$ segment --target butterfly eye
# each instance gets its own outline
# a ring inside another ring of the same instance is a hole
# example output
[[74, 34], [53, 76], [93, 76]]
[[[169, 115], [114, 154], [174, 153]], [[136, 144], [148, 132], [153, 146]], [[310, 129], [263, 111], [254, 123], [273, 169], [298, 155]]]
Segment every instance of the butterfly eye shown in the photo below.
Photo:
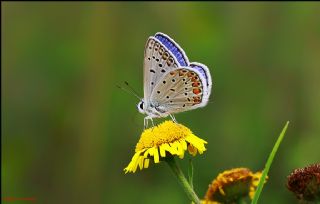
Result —
[[137, 108], [140, 113], [144, 113], [144, 102], [142, 101], [140, 101], [137, 106]]
[[139, 105], [139, 107], [142, 111], [144, 107], [144, 103], [142, 101]]

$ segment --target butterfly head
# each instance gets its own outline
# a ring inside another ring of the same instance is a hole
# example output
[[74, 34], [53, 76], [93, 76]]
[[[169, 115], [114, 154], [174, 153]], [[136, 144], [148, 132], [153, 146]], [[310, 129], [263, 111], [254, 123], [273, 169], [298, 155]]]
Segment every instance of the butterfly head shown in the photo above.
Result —
[[140, 113], [145, 114], [145, 106], [144, 108], [145, 105], [143, 100], [142, 100], [137, 104], [137, 108]]

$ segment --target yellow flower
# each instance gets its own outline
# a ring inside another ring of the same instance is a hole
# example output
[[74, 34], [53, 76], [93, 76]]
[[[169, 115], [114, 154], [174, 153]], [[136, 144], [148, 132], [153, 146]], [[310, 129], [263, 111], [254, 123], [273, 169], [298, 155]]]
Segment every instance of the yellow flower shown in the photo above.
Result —
[[154, 127], [144, 130], [141, 136], [139, 141], [136, 146], [134, 155], [130, 163], [124, 170], [126, 173], [130, 172], [134, 173], [139, 165], [140, 171], [144, 168], [148, 168], [151, 159], [155, 163], [159, 163], [161, 159], [167, 156], [177, 156], [182, 159], [184, 157], [184, 153], [187, 149], [194, 157], [197, 153], [202, 154], [206, 149], [204, 145], [208, 143], [194, 135], [190, 129], [180, 124], [175, 123], [171, 121], [164, 121], [164, 122]]
[[202, 204], [209, 204], [230, 203], [234, 203], [241, 199], [242, 199], [248, 196], [252, 199], [262, 174], [261, 172], [254, 173], [250, 170], [246, 168], [234, 168], [236, 169], [227, 170], [219, 174], [215, 180], [210, 184]]

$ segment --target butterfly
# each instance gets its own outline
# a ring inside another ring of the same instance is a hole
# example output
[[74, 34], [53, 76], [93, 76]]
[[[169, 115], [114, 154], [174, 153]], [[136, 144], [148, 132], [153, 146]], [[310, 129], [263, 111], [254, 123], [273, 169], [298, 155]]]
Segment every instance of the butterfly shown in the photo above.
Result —
[[137, 107], [140, 112], [147, 115], [144, 120], [144, 127], [148, 127], [148, 120], [150, 119], [153, 125], [153, 118], [160, 118], [170, 116], [174, 122], [177, 122], [173, 114], [190, 110], [205, 106], [208, 102], [211, 93], [212, 83], [210, 72], [206, 65], [196, 62], [190, 62], [183, 49], [171, 38], [166, 34], [158, 32], [154, 36], [150, 36], [147, 41], [145, 46], [144, 55], [144, 98], [138, 103]]

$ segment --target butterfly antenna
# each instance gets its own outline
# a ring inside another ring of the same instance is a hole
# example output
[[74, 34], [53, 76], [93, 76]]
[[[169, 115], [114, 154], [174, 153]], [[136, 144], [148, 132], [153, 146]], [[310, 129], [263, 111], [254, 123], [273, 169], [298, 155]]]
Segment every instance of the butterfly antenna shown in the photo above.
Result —
[[[124, 82], [131, 91], [133, 93], [137, 96], [139, 95], [129, 84], [127, 81], [124, 81]], [[139, 97], [140, 99], [142, 98], [140, 97]]]
[[118, 85], [116, 85], [118, 88], [128, 93], [133, 95], [139, 99], [140, 100], [142, 100], [142, 98], [138, 96], [138, 94], [132, 90], [129, 90], [122, 87]]

